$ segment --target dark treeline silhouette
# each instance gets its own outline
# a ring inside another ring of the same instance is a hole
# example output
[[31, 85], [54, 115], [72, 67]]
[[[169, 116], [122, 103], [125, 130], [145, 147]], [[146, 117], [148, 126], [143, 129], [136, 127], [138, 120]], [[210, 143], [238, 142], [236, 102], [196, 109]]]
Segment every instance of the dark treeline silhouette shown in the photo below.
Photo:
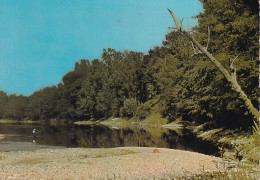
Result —
[[[96, 120], [111, 117], [124, 117], [128, 118], [135, 117], [140, 120], [144, 119], [152, 109], [148, 102], [153, 99], [157, 98], [161, 108], [160, 113], [171, 121], [181, 116], [187, 120], [194, 120], [198, 122], [212, 121], [216, 125], [231, 127], [247, 127], [252, 125], [248, 119], [252, 119], [244, 105], [222, 75], [217, 70], [202, 54], [197, 53], [189, 40], [176, 31], [171, 31], [166, 36], [161, 46], [155, 47], [146, 54], [130, 51], [118, 51], [109, 48], [103, 50], [102, 58], [91, 60], [83, 59], [76, 63], [74, 70], [64, 76], [61, 83], [56, 86], [47, 87], [37, 91], [28, 97], [13, 95], [8, 95], [0, 90], [0, 118], [26, 119], [37, 120], [47, 120], [53, 118], [75, 120]], [[254, 105], [258, 107], [259, 62], [258, 45], [258, 13], [248, 1], [240, 0], [235, 1], [213, 0], [202, 1], [204, 11], [197, 16], [198, 24], [191, 32], [205, 47], [208, 40], [208, 26], [211, 33], [208, 49], [216, 58], [220, 60], [221, 64], [228, 69], [231, 61], [239, 55], [234, 65], [237, 70], [237, 80]]]

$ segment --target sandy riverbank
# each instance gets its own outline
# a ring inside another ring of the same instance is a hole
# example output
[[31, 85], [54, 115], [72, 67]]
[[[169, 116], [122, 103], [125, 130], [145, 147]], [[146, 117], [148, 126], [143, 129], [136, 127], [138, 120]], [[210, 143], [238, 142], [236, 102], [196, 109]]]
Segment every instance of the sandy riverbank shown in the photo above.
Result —
[[158, 148], [160, 153], [153, 153], [154, 148], [123, 147], [125, 148], [97, 149], [74, 148], [58, 149], [45, 149], [33, 151], [22, 151], [0, 152], [0, 179], [72, 179], [132, 179], [167, 178], [185, 175], [188, 173], [193, 173], [197, 174], [205, 172], [213, 172], [218, 170], [214, 161], [219, 158], [198, 153], [178, 150]]

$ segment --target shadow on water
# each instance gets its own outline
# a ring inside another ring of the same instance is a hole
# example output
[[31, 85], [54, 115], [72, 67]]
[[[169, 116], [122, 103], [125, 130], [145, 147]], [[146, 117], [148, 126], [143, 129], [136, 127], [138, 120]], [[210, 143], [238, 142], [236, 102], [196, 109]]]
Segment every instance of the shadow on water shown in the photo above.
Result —
[[[150, 147], [167, 148], [185, 150], [193, 151], [212, 155], [218, 152], [213, 145], [207, 143], [201, 142], [184, 129], [179, 129], [178, 131], [161, 128], [140, 128], [136, 127], [132, 128], [110, 128], [106, 126], [96, 125], [88, 125], [80, 126], [72, 124], [68, 125], [55, 125], [45, 124], [41, 125], [37, 124], [0, 124], [0, 134], [5, 134], [5, 139], [0, 142], [0, 151], [7, 150], [16, 150], [35, 149], [48, 148], [71, 147], [103, 148], [122, 147], [132, 146], [139, 147]], [[33, 136], [32, 132], [35, 127], [36, 129], [36, 137]]]

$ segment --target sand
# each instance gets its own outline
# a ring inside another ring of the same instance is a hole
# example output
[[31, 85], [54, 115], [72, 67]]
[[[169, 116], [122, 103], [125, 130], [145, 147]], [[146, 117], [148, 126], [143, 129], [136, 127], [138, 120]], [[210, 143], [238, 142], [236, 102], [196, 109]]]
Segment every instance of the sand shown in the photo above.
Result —
[[152, 153], [155, 148], [137, 147], [123, 147], [121, 148], [107, 148], [101, 149], [75, 148], [53, 149], [45, 149], [30, 151], [20, 151], [0, 152], [0, 179], [83, 179], [171, 179], [192, 173], [193, 174], [198, 174], [206, 172], [218, 172], [218, 171], [215, 161], [219, 158], [212, 156], [206, 155], [194, 152], [170, 149], [158, 148], [159, 153]]

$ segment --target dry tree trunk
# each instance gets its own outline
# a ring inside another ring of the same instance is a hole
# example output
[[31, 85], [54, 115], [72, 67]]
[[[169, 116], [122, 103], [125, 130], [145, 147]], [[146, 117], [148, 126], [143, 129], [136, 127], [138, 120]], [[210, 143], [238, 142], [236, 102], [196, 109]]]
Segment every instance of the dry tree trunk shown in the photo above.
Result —
[[231, 71], [231, 75], [214, 57], [214, 56], [207, 51], [207, 48], [202, 47], [196, 39], [188, 32], [183, 29], [178, 20], [172, 11], [168, 9], [175, 23], [176, 27], [176, 29], [182, 33], [193, 42], [198, 49], [199, 49], [200, 53], [204, 53], [209, 59], [224, 76], [226, 79], [230, 84], [233, 90], [237, 92], [239, 94], [239, 98], [242, 99], [249, 112], [253, 115], [255, 119], [259, 119], [260, 115], [258, 111], [253, 105], [251, 102], [251, 101], [244, 92], [238, 83], [236, 77], [236, 68], [233, 67], [233, 64], [237, 57], [234, 59], [230, 66]]

